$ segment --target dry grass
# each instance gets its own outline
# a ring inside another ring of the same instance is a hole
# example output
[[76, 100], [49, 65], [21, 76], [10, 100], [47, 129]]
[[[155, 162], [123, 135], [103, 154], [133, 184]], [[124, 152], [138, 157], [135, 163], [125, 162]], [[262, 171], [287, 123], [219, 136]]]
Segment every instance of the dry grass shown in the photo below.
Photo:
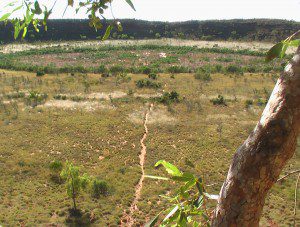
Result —
[[[214, 194], [218, 192], [226, 175], [232, 156], [238, 147], [247, 137], [257, 122], [264, 107], [257, 104], [257, 98], [265, 99], [266, 91], [271, 91], [274, 85], [273, 75], [265, 74], [245, 74], [241, 76], [213, 74], [211, 83], [196, 80], [192, 74], [176, 74], [175, 79], [171, 79], [169, 74], [160, 74], [158, 80], [164, 86], [160, 89], [137, 89], [134, 82], [148, 76], [138, 74], [130, 75], [132, 81], [116, 84], [116, 77], [103, 78], [97, 74], [76, 74], [72, 76], [68, 74], [48, 75], [38, 78], [33, 73], [4, 71], [0, 70], [0, 93], [2, 93], [0, 111], [1, 122], [0, 130], [0, 224], [7, 226], [25, 225], [30, 226], [53, 224], [65, 225], [70, 201], [66, 196], [64, 187], [51, 181], [48, 164], [55, 159], [72, 161], [81, 166], [83, 171], [107, 181], [112, 188], [110, 195], [96, 200], [86, 193], [79, 200], [79, 206], [89, 218], [93, 217], [95, 226], [115, 226], [119, 224], [124, 210], [128, 209], [133, 199], [135, 186], [140, 177], [139, 156], [140, 149], [139, 143], [144, 131], [142, 123], [145, 111], [149, 103], [154, 102], [154, 108], [149, 117], [149, 133], [146, 141], [147, 151], [145, 167], [146, 174], [155, 175], [164, 175], [163, 171], [152, 167], [157, 160], [164, 159], [178, 165], [182, 170], [192, 172], [204, 177], [206, 184], [216, 183], [211, 189]], [[292, 222], [294, 182], [292, 178], [273, 188], [267, 199], [261, 224], [267, 227], [271, 221], [281, 226], [289, 226]], [[158, 182], [147, 179], [144, 183], [141, 198], [138, 204], [140, 212], [134, 215], [138, 225], [144, 224], [146, 219], [156, 214], [166, 203], [157, 195], [169, 193], [176, 186], [167, 182]], [[25, 98], [8, 99], [6, 94], [15, 94], [17, 89], [24, 92], [35, 91], [42, 93], [47, 93], [48, 97], [39, 106], [32, 108], [26, 104]], [[167, 91], [177, 91], [180, 95], [180, 102], [165, 106], [152, 99]], [[227, 99], [227, 106], [215, 106], [209, 101], [220, 94]], [[299, 164], [299, 147], [297, 153], [287, 166], [285, 171], [295, 169]], [[68, 94], [65, 100], [53, 100], [56, 94]], [[245, 103], [247, 99], [254, 100], [252, 108], [246, 108]], [[18, 115], [14, 109], [11, 101], [17, 101], [19, 108]], [[71, 101], [70, 96], [83, 96], [83, 100]], [[221, 123], [223, 128], [221, 138], [216, 129]], [[89, 90], [85, 91], [83, 81], [89, 81]], [[43, 108], [46, 106], [55, 106], [60, 108]]]

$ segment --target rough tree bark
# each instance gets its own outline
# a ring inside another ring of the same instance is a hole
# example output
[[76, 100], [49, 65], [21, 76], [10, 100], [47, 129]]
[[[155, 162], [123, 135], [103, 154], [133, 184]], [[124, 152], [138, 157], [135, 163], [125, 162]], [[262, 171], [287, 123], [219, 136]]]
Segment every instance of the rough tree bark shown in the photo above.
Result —
[[217, 207], [212, 222], [212, 226], [237, 226], [241, 227], [254, 226], [258, 226], [267, 193], [276, 181], [285, 165], [295, 152], [300, 126], [300, 46], [296, 54], [287, 66], [278, 80], [267, 105], [258, 124], [248, 138], [235, 154], [226, 179], [221, 189]]

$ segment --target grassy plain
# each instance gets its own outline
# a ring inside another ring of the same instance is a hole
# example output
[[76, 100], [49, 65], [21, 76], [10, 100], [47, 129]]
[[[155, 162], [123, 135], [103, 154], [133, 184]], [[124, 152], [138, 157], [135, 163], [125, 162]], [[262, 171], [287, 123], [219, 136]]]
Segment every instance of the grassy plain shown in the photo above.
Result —
[[[135, 187], [141, 175], [141, 170], [139, 164], [140, 140], [144, 132], [143, 122], [145, 112], [150, 103], [155, 103], [148, 122], [149, 133], [146, 141], [147, 151], [145, 172], [150, 175], [164, 175], [163, 170], [154, 168], [155, 162], [161, 159], [174, 163], [181, 169], [201, 175], [207, 184], [214, 184], [209, 190], [213, 193], [218, 193], [227, 172], [232, 156], [240, 144], [245, 140], [256, 124], [278, 76], [277, 70], [271, 69], [267, 72], [258, 72], [250, 73], [243, 69], [250, 65], [264, 68], [262, 55], [232, 52], [231, 53], [201, 52], [195, 50], [180, 52], [180, 48], [151, 49], [144, 47], [123, 49], [117, 48], [99, 49], [93, 52], [91, 47], [67, 50], [55, 47], [40, 51], [33, 50], [8, 56], [16, 66], [20, 64], [39, 67], [51, 63], [56, 73], [37, 77], [35, 72], [0, 70], [0, 224], [7, 226], [23, 225], [28, 226], [51, 224], [68, 225], [68, 210], [71, 205], [71, 199], [67, 198], [64, 186], [51, 181], [49, 165], [52, 160], [71, 161], [81, 166], [81, 170], [107, 182], [110, 187], [110, 194], [96, 199], [92, 198], [89, 193], [85, 193], [78, 199], [79, 207], [83, 212], [82, 223], [100, 226], [115, 226], [120, 225], [124, 210], [128, 210], [133, 199]], [[273, 188], [267, 199], [262, 220], [262, 226], [270, 226], [276, 223], [280, 226], [290, 226], [293, 218], [294, 184], [295, 175]], [[149, 218], [154, 216], [166, 203], [157, 195], [169, 193], [175, 186], [171, 183], [145, 179], [141, 199], [138, 204], [139, 211], [134, 214], [137, 226], [142, 225]], [[159, 62], [158, 79], [152, 81], [161, 84], [160, 89], [138, 88], [135, 81], [149, 77], [138, 71], [134, 73], [127, 70], [112, 72], [111, 68], [117, 64], [122, 68], [150, 66], [152, 72], [156, 67], [152, 62]], [[107, 69], [102, 73], [92, 73], [88, 70], [60, 73], [61, 63], [73, 66], [82, 65], [84, 69], [105, 65]], [[209, 71], [210, 80], [195, 79], [194, 72], [201, 66], [206, 69], [210, 69], [216, 64], [220, 64], [224, 70], [219, 72]], [[175, 91], [181, 96], [178, 103], [162, 104], [157, 98], [165, 92]], [[299, 167], [300, 146], [296, 154], [286, 167], [285, 172]], [[186, 73], [168, 72], [168, 68], [174, 65], [188, 67]], [[227, 105], [213, 105], [211, 100], [221, 94], [225, 99]], [[230, 63], [243, 66], [242, 72], [229, 72], [226, 68]], [[162, 51], [167, 57], [160, 56]]]

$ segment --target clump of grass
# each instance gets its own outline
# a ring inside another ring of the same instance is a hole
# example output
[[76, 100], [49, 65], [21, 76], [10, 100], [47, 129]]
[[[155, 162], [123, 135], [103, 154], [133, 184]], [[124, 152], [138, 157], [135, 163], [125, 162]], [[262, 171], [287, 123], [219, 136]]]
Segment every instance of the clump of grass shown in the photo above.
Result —
[[75, 95], [77, 96], [72, 96], [70, 99], [75, 102], [78, 102], [83, 101], [86, 99], [84, 97], [80, 96], [79, 96]]
[[53, 98], [56, 100], [66, 100], [67, 98], [67, 96], [66, 95], [56, 94], [58, 95], [54, 95]]
[[220, 105], [227, 106], [226, 100], [225, 99], [222, 95], [218, 95], [218, 97], [210, 100], [213, 104], [214, 105]]
[[251, 107], [250, 106], [254, 105], [253, 104], [253, 100], [246, 100], [245, 102], [245, 106], [247, 109]]
[[211, 77], [210, 73], [201, 71], [197, 71], [194, 75], [194, 78], [198, 80], [200, 80], [206, 82], [212, 81], [212, 77]]
[[49, 167], [51, 171], [51, 180], [57, 183], [61, 183], [62, 180], [60, 176], [60, 172], [61, 172], [63, 168], [63, 164], [62, 162], [58, 160], [55, 160], [50, 163]]
[[40, 93], [35, 91], [31, 91], [29, 94], [29, 96], [25, 98], [25, 101], [26, 105], [33, 107], [33, 108], [45, 102], [48, 96], [46, 93]]

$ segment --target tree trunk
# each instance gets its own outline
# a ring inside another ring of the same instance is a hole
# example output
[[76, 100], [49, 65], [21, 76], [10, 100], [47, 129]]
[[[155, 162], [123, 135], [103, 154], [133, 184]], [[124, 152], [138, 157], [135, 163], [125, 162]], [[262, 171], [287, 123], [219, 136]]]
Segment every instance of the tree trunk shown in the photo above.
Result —
[[250, 226], [258, 226], [267, 194], [270, 189], [276, 181], [285, 165], [295, 152], [300, 126], [300, 46], [295, 56], [286, 67], [284, 71], [278, 80], [267, 105], [258, 124], [248, 138], [235, 154], [226, 179], [221, 189], [217, 207], [212, 222], [212, 226], [241, 226], [245, 227]]

